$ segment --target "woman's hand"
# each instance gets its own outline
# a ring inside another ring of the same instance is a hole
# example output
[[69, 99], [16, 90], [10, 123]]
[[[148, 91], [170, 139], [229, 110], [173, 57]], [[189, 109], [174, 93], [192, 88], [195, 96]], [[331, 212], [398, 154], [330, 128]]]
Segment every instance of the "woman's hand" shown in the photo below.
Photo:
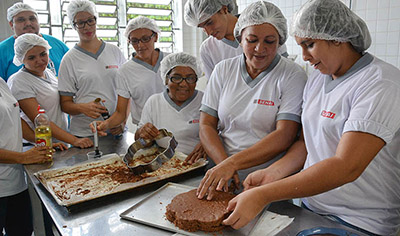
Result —
[[227, 159], [211, 169], [207, 171], [200, 184], [197, 190], [197, 195], [200, 200], [207, 194], [207, 200], [211, 200], [213, 197], [216, 190], [220, 191], [224, 190], [227, 191], [228, 182], [232, 177], [236, 186], [241, 185], [234, 165]]
[[[109, 126], [107, 121], [95, 121], [96, 123], [96, 125], [99, 137], [100, 136], [107, 136], [106, 130], [109, 129]], [[95, 133], [96, 131], [94, 126], [92, 122], [91, 122], [89, 126], [90, 126], [92, 133]]]
[[53, 149], [57, 149], [61, 151], [69, 149], [68, 148], [63, 142], [59, 142], [57, 143], [53, 143], [52, 146]]
[[146, 123], [146, 124], [142, 126], [142, 127], [138, 129], [139, 137], [143, 139], [147, 139], [152, 140], [159, 135], [159, 131], [154, 125], [150, 123]]
[[270, 183], [280, 179], [279, 175], [273, 171], [272, 171], [267, 168], [265, 169], [261, 169], [253, 172], [249, 174], [246, 178], [243, 183], [244, 189], [245, 191], [250, 189], [256, 187]]
[[34, 147], [27, 151], [23, 153], [22, 152], [22, 157], [21, 164], [31, 164], [44, 163], [50, 161], [52, 161], [52, 156], [54, 151], [52, 148], [45, 146], [41, 146], [43, 147]]
[[81, 108], [81, 113], [91, 118], [96, 119], [103, 113], [106, 113], [107, 111], [106, 107], [103, 106], [93, 101], [92, 102], [86, 103], [82, 103], [80, 104]]
[[121, 124], [115, 127], [110, 129], [110, 133], [115, 136], [116, 135], [122, 134], [124, 130], [125, 126], [124, 123]]
[[200, 142], [195, 146], [195, 147], [191, 153], [189, 154], [185, 160], [186, 163], [191, 164], [195, 163], [196, 162], [201, 158], [206, 158], [207, 156], [206, 152], [205, 151]]
[[265, 201], [265, 196], [261, 193], [260, 188], [255, 188], [250, 190], [242, 192], [234, 198], [228, 203], [228, 210], [233, 211], [228, 218], [221, 222], [226, 225], [230, 225], [233, 229], [238, 229], [246, 225], [260, 213], [264, 208], [268, 204]]
[[82, 148], [88, 148], [93, 146], [93, 143], [91, 139], [87, 138], [76, 138], [76, 139], [73, 143], [72, 145], [76, 147], [77, 147], [84, 149]]

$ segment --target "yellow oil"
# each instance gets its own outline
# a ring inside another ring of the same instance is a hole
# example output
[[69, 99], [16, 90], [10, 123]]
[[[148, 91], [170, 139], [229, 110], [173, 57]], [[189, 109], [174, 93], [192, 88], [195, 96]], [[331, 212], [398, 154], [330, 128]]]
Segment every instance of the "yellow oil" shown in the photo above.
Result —
[[35, 128], [35, 142], [37, 146], [45, 146], [52, 147], [52, 137], [51, 128], [47, 126], [40, 126]]

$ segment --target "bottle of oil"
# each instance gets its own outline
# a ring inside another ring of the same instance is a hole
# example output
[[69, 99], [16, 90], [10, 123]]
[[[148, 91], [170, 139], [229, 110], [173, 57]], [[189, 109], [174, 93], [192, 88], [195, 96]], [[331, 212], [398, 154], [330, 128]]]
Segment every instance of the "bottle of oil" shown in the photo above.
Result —
[[35, 126], [35, 140], [36, 146], [45, 146], [52, 147], [52, 134], [50, 126], [50, 121], [48, 117], [45, 113], [45, 110], [40, 108], [40, 105], [38, 105], [38, 114], [35, 118], [34, 120]]

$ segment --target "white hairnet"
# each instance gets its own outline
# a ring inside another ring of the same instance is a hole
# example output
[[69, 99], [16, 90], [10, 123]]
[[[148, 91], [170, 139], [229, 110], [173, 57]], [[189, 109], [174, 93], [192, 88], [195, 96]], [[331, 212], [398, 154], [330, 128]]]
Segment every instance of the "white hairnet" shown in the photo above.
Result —
[[196, 58], [196, 57], [193, 56], [184, 52], [180, 52], [178, 53], [173, 53], [168, 55], [161, 61], [160, 70], [161, 75], [163, 79], [165, 79], [168, 73], [174, 68], [178, 66], [183, 66], [190, 67], [195, 73], [197, 77], [201, 76], [200, 70], [198, 66], [198, 62]]
[[35, 46], [40, 46], [44, 47], [47, 51], [48, 52], [51, 47], [46, 40], [39, 36], [35, 34], [29, 33], [27, 33], [20, 36], [15, 40], [14, 47], [15, 54], [14, 57], [13, 62], [16, 66], [20, 66], [23, 62], [25, 56], [27, 52]]
[[253, 3], [246, 7], [240, 15], [239, 19], [235, 26], [234, 31], [235, 38], [240, 42], [241, 38], [242, 31], [247, 27], [255, 25], [260, 25], [266, 23], [273, 25], [278, 32], [279, 36], [279, 45], [283, 45], [287, 39], [288, 30], [287, 29], [287, 21], [279, 8], [273, 4], [269, 2], [263, 1], [259, 1]]
[[87, 12], [96, 17], [97, 18], [98, 18], [98, 14], [96, 10], [96, 7], [94, 3], [88, 0], [74, 0], [70, 2], [67, 9], [67, 15], [70, 20], [70, 24], [73, 25], [74, 20], [77, 13], [80, 12]]
[[364, 21], [348, 8], [345, 4], [338, 0], [312, 0], [307, 2], [295, 13], [290, 30], [290, 34], [302, 38], [307, 38], [327, 40], [332, 40], [340, 42], [350, 42], [357, 52], [362, 52], [369, 48], [371, 44], [371, 37], [368, 28]]
[[134, 18], [129, 21], [125, 31], [125, 37], [128, 38], [131, 32], [137, 29], [139, 29], [143, 28], [148, 29], [156, 33], [160, 36], [161, 31], [157, 25], [155, 20], [143, 16], [139, 16], [135, 18]]
[[228, 12], [232, 12], [235, 8], [236, 5], [235, 0], [188, 0], [185, 5], [184, 10], [184, 18], [187, 24], [191, 26], [197, 27], [201, 23], [208, 19], [220, 10], [223, 6], [227, 6]]
[[29, 5], [25, 3], [19, 2], [16, 3], [7, 9], [7, 18], [8, 22], [12, 22], [14, 16], [20, 13], [21, 12], [25, 11], [29, 11], [34, 13], [37, 15], [36, 11]]

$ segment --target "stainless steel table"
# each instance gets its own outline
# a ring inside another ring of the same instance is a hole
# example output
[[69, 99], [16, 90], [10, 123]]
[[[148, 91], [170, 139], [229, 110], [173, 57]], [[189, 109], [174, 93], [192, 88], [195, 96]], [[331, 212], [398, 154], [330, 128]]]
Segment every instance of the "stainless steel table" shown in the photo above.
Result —
[[[33, 201], [34, 207], [34, 215], [36, 218], [35, 235], [42, 235], [43, 231], [40, 230], [41, 216], [40, 207], [38, 208], [41, 204], [50, 215], [57, 229], [61, 235], [116, 235], [120, 236], [127, 235], [172, 235], [171, 232], [166, 231], [121, 219], [118, 215], [142, 199], [168, 182], [176, 182], [182, 184], [193, 186], [198, 185], [204, 173], [202, 169], [166, 180], [155, 183], [139, 188], [92, 200], [72, 206], [68, 208], [58, 205], [52, 197], [33, 175], [36, 172], [48, 168], [46, 165], [26, 165], [25, 168], [28, 178], [30, 192], [34, 199], [40, 199], [40, 201]], [[299, 231], [310, 228], [321, 226], [346, 229], [351, 232], [355, 232], [350, 229], [285, 201], [271, 204], [268, 210], [280, 214], [296, 217], [292, 224], [281, 232], [279, 235], [296, 235]], [[62, 152], [58, 151], [54, 156], [54, 164], [50, 168], [56, 168], [73, 165], [88, 160], [86, 153], [94, 149], [87, 149], [71, 148]], [[118, 141], [111, 136], [99, 138], [99, 146], [101, 151], [105, 154], [113, 153], [124, 154], [130, 144], [134, 142], [134, 134], [127, 132]]]

